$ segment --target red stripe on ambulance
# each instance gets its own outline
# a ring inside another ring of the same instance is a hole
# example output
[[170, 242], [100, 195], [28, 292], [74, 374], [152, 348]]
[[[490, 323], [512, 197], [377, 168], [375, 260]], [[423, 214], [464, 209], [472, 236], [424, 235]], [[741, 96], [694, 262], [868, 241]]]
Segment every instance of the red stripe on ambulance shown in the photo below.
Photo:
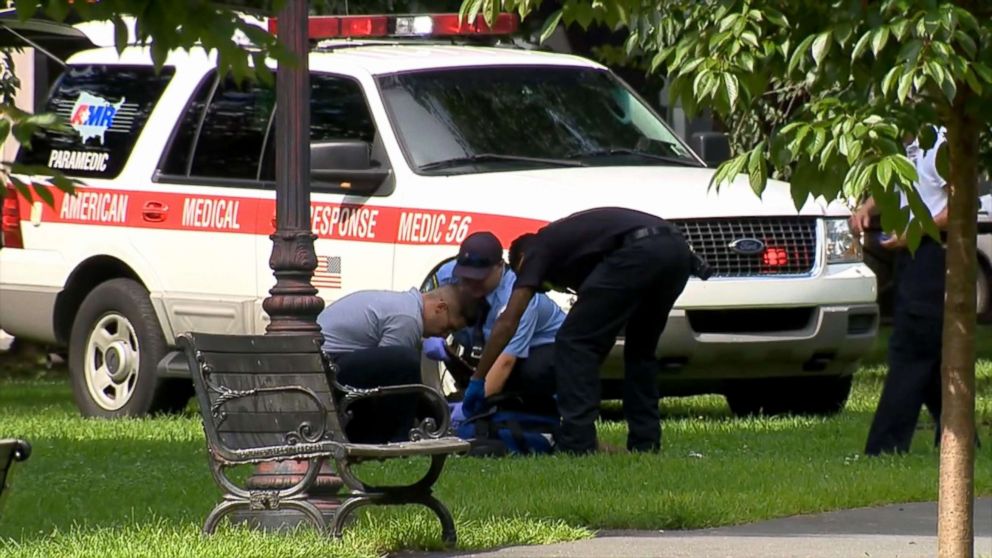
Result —
[[[234, 234], [271, 235], [275, 227], [275, 200], [247, 197], [213, 196], [133, 190], [127, 191], [81, 187], [73, 197], [53, 188], [54, 208], [41, 203], [41, 221], [120, 227], [147, 228], [186, 231], [209, 231]], [[457, 245], [472, 232], [485, 230], [493, 232], [506, 245], [522, 233], [535, 231], [548, 221], [493, 214], [354, 204], [337, 204], [314, 201], [311, 206], [311, 227], [317, 238], [365, 242], [394, 243], [408, 245]], [[20, 197], [21, 215], [26, 216], [32, 214], [28, 202]]]

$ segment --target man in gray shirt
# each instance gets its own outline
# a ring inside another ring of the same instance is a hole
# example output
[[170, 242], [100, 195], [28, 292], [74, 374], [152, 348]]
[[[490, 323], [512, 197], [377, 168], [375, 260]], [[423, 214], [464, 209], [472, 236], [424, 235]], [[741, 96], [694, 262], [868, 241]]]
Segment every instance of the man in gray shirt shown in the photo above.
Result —
[[[444, 336], [465, 327], [473, 307], [454, 286], [446, 285], [426, 293], [413, 289], [406, 291], [359, 291], [348, 295], [327, 306], [317, 318], [324, 339], [322, 350], [339, 368], [337, 379], [340, 383], [358, 388], [366, 388], [421, 383], [420, 364], [420, 349], [423, 337]], [[373, 401], [361, 401], [352, 406], [355, 416], [363, 418], [349, 422], [346, 430], [349, 440], [360, 443], [379, 443], [406, 440], [414, 421], [417, 401], [416, 396], [394, 396]]]

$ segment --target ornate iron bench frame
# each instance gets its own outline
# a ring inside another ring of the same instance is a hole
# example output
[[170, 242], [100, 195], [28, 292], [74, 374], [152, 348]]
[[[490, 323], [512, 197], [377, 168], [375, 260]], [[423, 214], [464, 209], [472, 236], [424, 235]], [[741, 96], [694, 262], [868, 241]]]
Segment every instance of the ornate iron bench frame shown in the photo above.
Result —
[[[361, 506], [420, 504], [432, 510], [441, 522], [443, 542], [453, 546], [457, 538], [453, 518], [445, 506], [432, 494], [432, 486], [439, 479], [447, 455], [466, 452], [470, 444], [449, 434], [450, 418], [446, 401], [436, 390], [420, 384], [361, 390], [338, 384], [336, 366], [326, 360], [320, 350], [321, 340], [310, 335], [257, 336], [186, 333], [179, 336], [178, 345], [186, 352], [203, 421], [212, 475], [225, 495], [205, 521], [203, 534], [211, 534], [223, 517], [238, 509], [262, 512], [284, 508], [299, 510], [321, 531], [340, 537], [348, 517]], [[439, 419], [427, 419], [412, 429], [409, 442], [381, 444], [358, 444], [347, 441], [344, 426], [353, 418], [349, 409], [357, 400], [410, 393], [426, 398]], [[286, 460], [308, 461], [307, 471], [295, 485], [281, 490], [250, 490], [234, 484], [223, 471], [232, 466]], [[430, 456], [432, 464], [422, 478], [409, 485], [373, 486], [361, 481], [351, 467], [364, 461], [411, 457]], [[333, 468], [348, 489], [329, 526], [321, 512], [305, 498], [325, 461], [333, 463]]]
[[0, 508], [2, 508], [3, 497], [9, 487], [8, 480], [12, 466], [14, 461], [24, 461], [30, 456], [31, 450], [31, 446], [25, 441], [17, 439], [0, 439]]

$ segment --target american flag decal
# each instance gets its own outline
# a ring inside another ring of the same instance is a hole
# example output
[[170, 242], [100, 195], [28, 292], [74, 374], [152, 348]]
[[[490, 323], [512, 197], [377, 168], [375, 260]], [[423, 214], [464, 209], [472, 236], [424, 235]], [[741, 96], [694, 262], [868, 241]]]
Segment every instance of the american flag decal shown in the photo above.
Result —
[[319, 289], [341, 289], [341, 258], [337, 257], [317, 256], [318, 265], [314, 272], [312, 282], [313, 286]]

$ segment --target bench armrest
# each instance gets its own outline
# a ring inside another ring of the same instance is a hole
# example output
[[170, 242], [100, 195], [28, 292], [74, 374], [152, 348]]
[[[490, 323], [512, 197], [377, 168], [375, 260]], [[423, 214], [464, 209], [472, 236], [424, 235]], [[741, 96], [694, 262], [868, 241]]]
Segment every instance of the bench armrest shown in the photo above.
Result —
[[340, 401], [339, 412], [344, 417], [350, 417], [349, 407], [357, 401], [399, 395], [417, 395], [428, 403], [433, 415], [425, 419], [422, 423], [411, 430], [411, 440], [428, 439], [436, 439], [446, 436], [450, 428], [450, 410], [446, 399], [435, 389], [429, 386], [421, 384], [410, 384], [363, 389], [340, 384], [336, 379], [333, 383], [334, 389], [344, 394]]

